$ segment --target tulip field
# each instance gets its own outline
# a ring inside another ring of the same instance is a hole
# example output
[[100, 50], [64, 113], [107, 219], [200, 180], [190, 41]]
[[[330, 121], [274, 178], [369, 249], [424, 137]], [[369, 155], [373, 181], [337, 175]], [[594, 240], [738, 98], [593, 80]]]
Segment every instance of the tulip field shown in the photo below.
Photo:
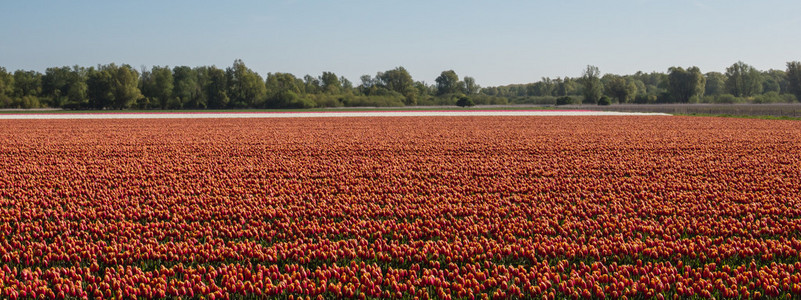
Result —
[[461, 116], [453, 117], [379, 117], [231, 119], [0, 120], [0, 299], [160, 298], [407, 299], [566, 298], [801, 298], [801, 123], [794, 121], [672, 116], [597, 116], [501, 117]]

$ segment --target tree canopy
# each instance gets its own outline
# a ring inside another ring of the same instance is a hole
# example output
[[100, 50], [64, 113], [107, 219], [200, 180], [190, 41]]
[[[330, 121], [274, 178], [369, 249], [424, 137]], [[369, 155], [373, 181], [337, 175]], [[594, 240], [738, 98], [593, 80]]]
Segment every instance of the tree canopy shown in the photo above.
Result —
[[454, 70], [443, 70], [432, 84], [415, 80], [403, 66], [379, 72], [374, 76], [362, 75], [357, 84], [328, 70], [317, 76], [307, 74], [301, 77], [288, 73], [268, 73], [264, 78], [238, 59], [226, 69], [213, 66], [154, 66], [138, 71], [128, 65], [109, 64], [86, 68], [81, 66], [47, 68], [43, 74], [32, 70], [9, 71], [0, 66], [0, 108], [28, 108], [51, 107], [73, 109], [168, 109], [293, 108], [360, 106], [456, 105], [458, 101], [477, 104], [524, 104], [549, 105], [572, 103], [597, 104], [605, 96], [612, 103], [644, 103], [693, 102], [716, 103], [747, 102], [760, 103], [797, 101], [801, 95], [801, 61], [788, 62], [786, 70], [761, 71], [743, 62], [738, 62], [727, 68], [724, 73], [714, 71], [703, 74], [698, 67], [671, 67], [665, 72], [638, 72], [628, 75], [602, 74], [597, 66], [587, 65], [580, 77], [543, 77], [537, 82], [481, 87], [472, 76], [459, 77]]

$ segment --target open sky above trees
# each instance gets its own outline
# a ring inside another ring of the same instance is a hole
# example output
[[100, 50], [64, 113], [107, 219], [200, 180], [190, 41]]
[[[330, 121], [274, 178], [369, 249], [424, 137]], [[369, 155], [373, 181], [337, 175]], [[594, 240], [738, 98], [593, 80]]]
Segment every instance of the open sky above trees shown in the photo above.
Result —
[[723, 72], [735, 62], [742, 61], [760, 70], [785, 70], [787, 62], [799, 60], [801, 45], [801, 1], [659, 1], [637, 0], [615, 1], [314, 1], [293, 0], [279, 1], [43, 1], [0, 1], [0, 65], [9, 70], [32, 70], [44, 73], [47, 68], [77, 65], [87, 67], [113, 63], [130, 65], [135, 68], [158, 66], [216, 66], [222, 69], [229, 67], [234, 60], [241, 59], [254, 71], [264, 75], [278, 72], [291, 73], [299, 77], [332, 72], [358, 84], [360, 76], [403, 66], [415, 80], [433, 84], [443, 70], [454, 70], [461, 76], [470, 75], [482, 86], [495, 86], [539, 81], [543, 77], [580, 77], [587, 65], [597, 66], [603, 74], [633, 74], [639, 71], [667, 72], [673, 66], [697, 66], [703, 72]]

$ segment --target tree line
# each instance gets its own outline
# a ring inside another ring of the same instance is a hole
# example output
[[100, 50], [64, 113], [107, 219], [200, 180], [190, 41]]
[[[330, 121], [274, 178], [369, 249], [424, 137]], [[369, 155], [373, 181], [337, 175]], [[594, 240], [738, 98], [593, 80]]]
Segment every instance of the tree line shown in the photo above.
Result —
[[601, 74], [596, 66], [587, 66], [581, 77], [546, 78], [534, 83], [481, 88], [471, 76], [459, 77], [454, 70], [443, 71], [432, 84], [414, 80], [406, 69], [401, 67], [361, 77], [358, 85], [332, 72], [325, 72], [316, 77], [309, 75], [300, 78], [288, 73], [269, 73], [264, 77], [247, 67], [243, 61], [235, 60], [233, 65], [224, 69], [213, 66], [190, 67], [186, 66], [167, 67], [157, 66], [137, 70], [129, 65], [110, 64], [87, 68], [78, 66], [48, 68], [44, 73], [22, 70], [11, 72], [0, 66], [0, 108], [131, 109], [215, 109], [238, 108], [301, 108], [355, 106], [469, 105], [482, 104], [593, 104], [628, 103], [723, 103], [750, 102], [754, 103], [791, 102], [801, 99], [801, 61], [788, 62], [786, 70], [760, 71], [745, 63], [738, 62], [727, 68], [725, 73], [715, 72], [702, 73], [698, 67], [670, 67], [667, 73], [637, 73], [630, 75]]
[[702, 73], [698, 67], [693, 66], [686, 69], [679, 67], [670, 67], [666, 73], [654, 72], [648, 73], [640, 72], [630, 75], [601, 74], [599, 68], [589, 65], [583, 72], [583, 76], [576, 78], [543, 78], [540, 82], [484, 88], [481, 93], [506, 98], [512, 103], [549, 104], [596, 104], [629, 103], [649, 104], [656, 103], [786, 103], [801, 100], [801, 62], [795, 61], [786, 63], [786, 70], [775, 70], [761, 71], [748, 64], [739, 61], [727, 68], [725, 73], [717, 72]]

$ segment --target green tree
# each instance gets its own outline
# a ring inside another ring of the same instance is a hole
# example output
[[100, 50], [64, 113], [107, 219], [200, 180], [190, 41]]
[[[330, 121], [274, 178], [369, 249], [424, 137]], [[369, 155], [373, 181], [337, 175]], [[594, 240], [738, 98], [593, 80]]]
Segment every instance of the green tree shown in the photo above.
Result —
[[788, 93], [789, 92], [795, 95], [797, 100], [801, 102], [801, 62], [797, 61], [787, 62], [786, 78], [787, 80]]
[[257, 73], [246, 67], [243, 61], [237, 58], [232, 66], [227, 69], [226, 73], [228, 92], [232, 106], [237, 107], [256, 107], [262, 103], [266, 95], [266, 88], [263, 79]]
[[588, 65], [579, 81], [583, 88], [584, 103], [596, 104], [602, 95], [603, 88], [600, 79], [600, 72], [597, 66]]
[[348, 94], [352, 94], [353, 90], [353, 83], [349, 80], [343, 76], [340, 76], [339, 80], [341, 83], [343, 93]]
[[557, 87], [555, 81], [548, 77], [544, 77], [539, 81], [527, 86], [527, 96], [553, 96], [554, 93]]
[[320, 79], [307, 74], [307, 75], [304, 76], [303, 81], [304, 83], [303, 88], [303, 92], [307, 93], [308, 94], [317, 94], [321, 92], [322, 91]]
[[40, 95], [42, 88], [42, 74], [38, 72], [34, 71], [28, 71], [18, 70], [13, 73], [14, 81], [14, 93], [13, 93], [15, 97], [20, 98], [27, 96], [37, 97]]
[[463, 82], [463, 92], [467, 95], [473, 95], [478, 93], [480, 89], [480, 86], [476, 83], [474, 78], [467, 76], [465, 76]]
[[576, 95], [578, 90], [577, 83], [573, 78], [565, 77], [562, 79], [557, 78], [555, 83], [556, 95], [559, 96]]
[[208, 107], [213, 108], [224, 108], [228, 107], [230, 100], [227, 93], [228, 89], [227, 78], [226, 72], [214, 66], [208, 68], [206, 72], [207, 78], [207, 83], [203, 86], [204, 92], [208, 102]]
[[297, 78], [293, 75], [289, 73], [268, 73], [266, 81], [266, 93], [267, 95], [266, 106], [273, 108], [304, 107], [306, 103], [298, 102], [301, 99], [299, 98], [300, 90]]
[[144, 97], [151, 99], [153, 103], [157, 103], [161, 109], [166, 109], [173, 95], [174, 83], [173, 73], [168, 66], [163, 67], [153, 66], [150, 71], [146, 73], [143, 71], [141, 87], [141, 91]]
[[88, 69], [87, 84], [88, 89], [87, 92], [89, 107], [96, 109], [102, 109], [106, 107], [110, 107], [113, 99], [113, 96], [111, 92], [112, 77], [109, 71], [103, 69], [103, 66], [98, 66], [97, 70], [92, 67]]
[[142, 96], [138, 87], [139, 73], [128, 65], [118, 66], [112, 63], [104, 66], [98, 66], [98, 69], [90, 68], [88, 72], [87, 85], [88, 89], [89, 105], [97, 109], [113, 108], [114, 109], [124, 109], [129, 107], [138, 99]]
[[709, 72], [705, 74], [706, 79], [705, 90], [704, 95], [711, 96], [715, 96], [720, 95], [726, 93], [726, 88], [725, 84], [727, 79], [725, 75], [719, 72]]
[[762, 89], [762, 80], [760, 72], [752, 66], [739, 61], [726, 69], [726, 76], [728, 77], [726, 83], [727, 90], [733, 95], [739, 97], [748, 97], [759, 94]]
[[604, 81], [603, 86], [604, 86], [606, 95], [607, 95], [615, 99], [620, 103], [625, 103], [634, 98], [637, 91], [637, 87], [633, 81], [627, 80], [621, 76], [608, 74], [604, 76], [602, 81]]
[[470, 107], [475, 106], [475, 104], [469, 97], [465, 96], [461, 96], [456, 102], [456, 105], [462, 107]]
[[668, 79], [668, 91], [674, 101], [682, 103], [689, 103], [691, 98], [703, 95], [705, 88], [706, 79], [700, 71], [698, 67], [693, 66], [685, 70], [680, 67], [673, 67], [669, 68]]
[[80, 66], [66, 67], [55, 68], [48, 68], [42, 78], [42, 96], [47, 97], [50, 106], [55, 107], [67, 107], [74, 108], [79, 107], [85, 104], [87, 95], [86, 94], [87, 89], [86, 82], [86, 70]]
[[187, 66], [177, 66], [173, 68], [173, 83], [174, 87], [172, 100], [174, 101], [172, 106], [175, 108], [203, 108], [206, 106], [200, 101], [202, 89], [198, 82], [198, 74], [195, 70]]
[[321, 87], [323, 92], [329, 94], [339, 94], [342, 88], [342, 84], [336, 74], [332, 72], [323, 72], [319, 80], [322, 84]]
[[12, 99], [14, 88], [14, 78], [12, 74], [8, 72], [4, 67], [0, 67], [0, 108], [10, 107], [12, 104]]
[[192, 70], [196, 74], [197, 80], [196, 84], [197, 90], [197, 95], [194, 100], [196, 102], [192, 105], [197, 108], [208, 108], [208, 96], [206, 92], [205, 87], [209, 84], [210, 80], [209, 75], [209, 67], [205, 66], [196, 67]]
[[113, 81], [112, 88], [113, 99], [112, 106], [116, 109], [124, 109], [129, 107], [138, 99], [143, 96], [138, 88], [139, 73], [129, 65], [125, 64], [112, 70], [112, 77]]
[[459, 90], [459, 78], [455, 71], [451, 70], [447, 70], [442, 72], [435, 80], [437, 87], [437, 94], [438, 96], [457, 93]]
[[767, 71], [761, 72], [762, 84], [762, 93], [766, 93], [773, 92], [776, 94], [782, 93], [786, 93], [787, 85], [787, 78], [785, 72], [782, 70], [777, 70], [771, 69]]
[[376, 78], [378, 87], [384, 88], [390, 91], [398, 93], [404, 97], [403, 101], [404, 105], [416, 105], [417, 90], [414, 85], [414, 81], [406, 69], [402, 67], [397, 67], [397, 68], [376, 74]]

